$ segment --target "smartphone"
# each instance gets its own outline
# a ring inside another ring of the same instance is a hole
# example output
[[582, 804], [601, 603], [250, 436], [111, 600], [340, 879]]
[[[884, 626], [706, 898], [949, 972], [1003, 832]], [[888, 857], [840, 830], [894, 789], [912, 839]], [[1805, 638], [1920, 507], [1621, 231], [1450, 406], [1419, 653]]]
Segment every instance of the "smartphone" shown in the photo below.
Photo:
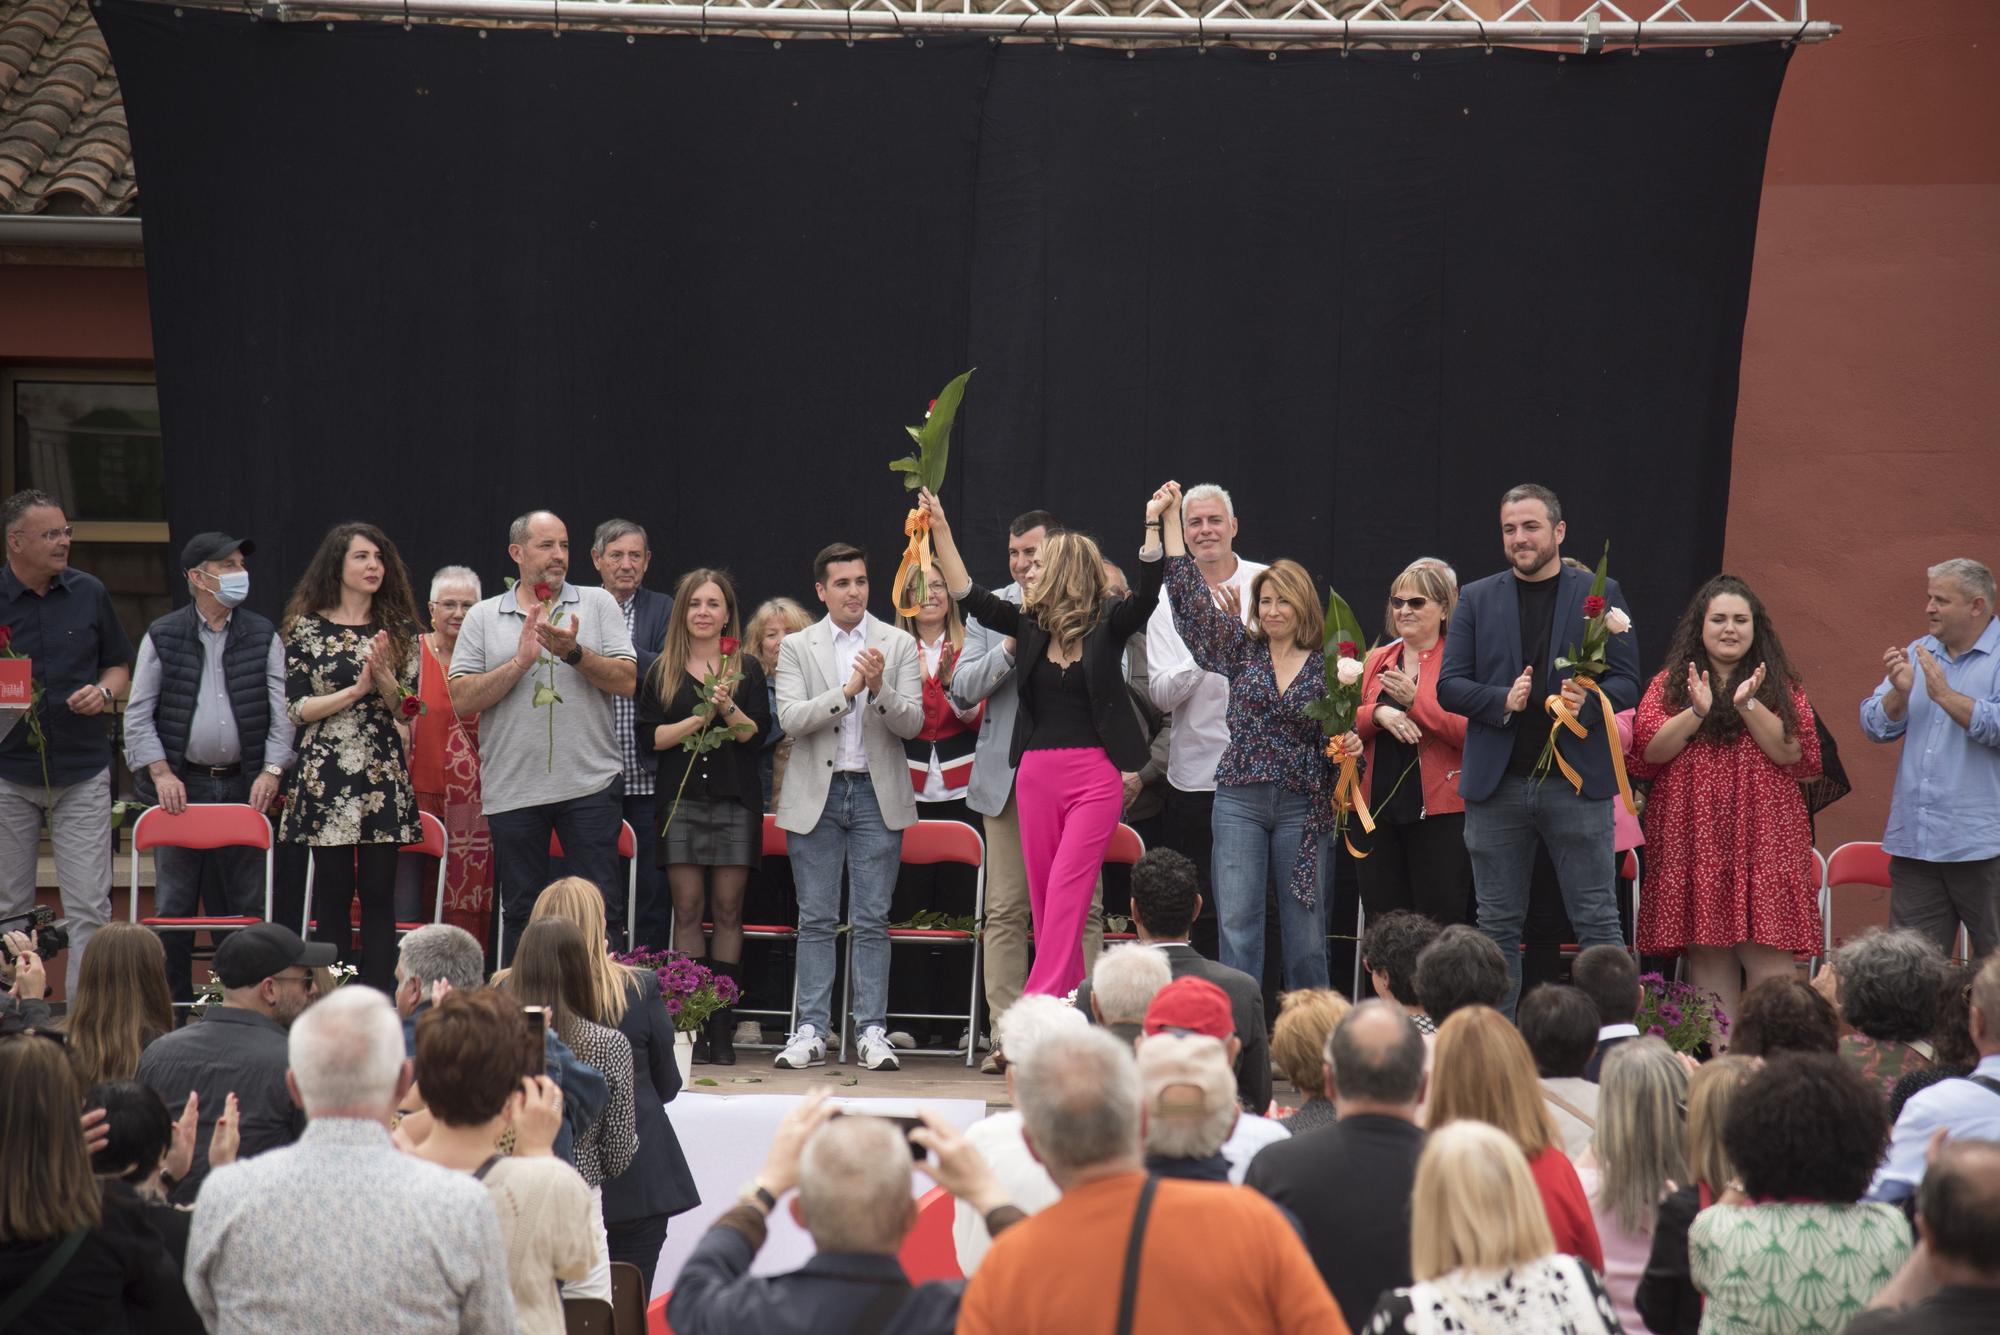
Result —
[[523, 1013], [538, 1044], [544, 1043], [548, 1025], [548, 1007], [531, 1005], [522, 1007]]
[[874, 1117], [896, 1124], [902, 1137], [910, 1150], [913, 1161], [922, 1162], [927, 1158], [927, 1151], [920, 1145], [909, 1139], [909, 1133], [924, 1126], [920, 1118], [913, 1116], [876, 1113], [861, 1109], [849, 1107], [841, 1109], [842, 1115], [850, 1115]]

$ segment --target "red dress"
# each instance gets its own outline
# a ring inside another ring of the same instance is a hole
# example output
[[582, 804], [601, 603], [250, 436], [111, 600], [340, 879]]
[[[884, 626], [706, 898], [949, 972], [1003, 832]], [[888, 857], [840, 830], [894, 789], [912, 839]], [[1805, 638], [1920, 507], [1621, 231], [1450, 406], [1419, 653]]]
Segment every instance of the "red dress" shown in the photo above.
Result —
[[1812, 709], [1802, 689], [1792, 688], [1801, 758], [1787, 767], [1773, 763], [1746, 729], [1727, 743], [1700, 734], [1664, 766], [1644, 762], [1644, 750], [1670, 718], [1663, 697], [1665, 672], [1652, 680], [1636, 711], [1629, 762], [1633, 777], [1653, 779], [1644, 816], [1647, 854], [1637, 936], [1642, 953], [1676, 955], [1690, 945], [1724, 948], [1747, 942], [1798, 952], [1818, 950], [1822, 942], [1811, 828], [1800, 783], [1820, 774], [1821, 754]]

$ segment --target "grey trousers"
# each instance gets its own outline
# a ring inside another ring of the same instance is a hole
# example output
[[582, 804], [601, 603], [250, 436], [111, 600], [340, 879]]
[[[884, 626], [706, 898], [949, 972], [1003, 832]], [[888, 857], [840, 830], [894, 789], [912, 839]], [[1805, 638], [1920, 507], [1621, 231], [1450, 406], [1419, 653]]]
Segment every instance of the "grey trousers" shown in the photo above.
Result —
[[[74, 784], [54, 787], [52, 794], [39, 784], [23, 785], [0, 779], [0, 920], [29, 913], [36, 893], [38, 843], [45, 816], [48, 823], [63, 911], [69, 922], [70, 944], [65, 976], [67, 997], [74, 998], [81, 959], [92, 934], [109, 919], [112, 860], [110, 830], [111, 797], [108, 768]], [[18, 930], [22, 923], [9, 921], [6, 930]]]
[[1984, 959], [2000, 942], [2000, 856], [1966, 862], [1939, 862], [1892, 856], [1890, 860], [1891, 895], [1889, 924], [1896, 928], [1913, 928], [1932, 940], [1949, 956], [1961, 921], [1969, 929], [1973, 959]]

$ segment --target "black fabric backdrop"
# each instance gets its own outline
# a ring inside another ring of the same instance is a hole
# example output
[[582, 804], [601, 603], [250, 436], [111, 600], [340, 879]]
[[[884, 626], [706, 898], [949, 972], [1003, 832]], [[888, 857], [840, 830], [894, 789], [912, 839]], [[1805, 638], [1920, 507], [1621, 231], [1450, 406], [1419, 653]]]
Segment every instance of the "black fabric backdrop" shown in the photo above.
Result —
[[731, 566], [746, 601], [784, 591], [811, 602], [810, 554], [832, 538], [870, 544], [878, 581], [891, 573], [906, 499], [886, 466], [938, 386], [976, 363], [946, 492], [976, 569], [998, 580], [1005, 520], [1045, 504], [1130, 561], [1143, 498], [1161, 478], [1220, 481], [1235, 493], [1246, 555], [1296, 557], [1372, 617], [1391, 575], [1416, 554], [1444, 555], [1469, 579], [1499, 567], [1495, 502], [1507, 484], [1540, 479], [1564, 495], [1571, 553], [1593, 561], [1608, 536], [1652, 665], [1688, 592], [1721, 561], [1740, 347], [1766, 141], [1788, 54], [1775, 46], [1573, 56], [1506, 50], [1383, 52], [1116, 51], [960, 40], [771, 41], [364, 23], [287, 25], [126, 0], [96, 7], [115, 58], [140, 169], [173, 537], [218, 527], [258, 537], [254, 604], [275, 611], [327, 524], [365, 516], [394, 536], [419, 582], [445, 561], [503, 574], [506, 520], [537, 505], [566, 517], [584, 582], [590, 528], [616, 513], [651, 530], [658, 587], [695, 563]]

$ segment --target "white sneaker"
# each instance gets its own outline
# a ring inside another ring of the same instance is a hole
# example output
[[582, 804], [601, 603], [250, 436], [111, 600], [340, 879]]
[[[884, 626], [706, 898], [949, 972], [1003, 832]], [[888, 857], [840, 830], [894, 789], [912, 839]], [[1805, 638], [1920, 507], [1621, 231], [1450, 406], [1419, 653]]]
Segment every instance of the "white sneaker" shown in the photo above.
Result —
[[825, 1064], [826, 1044], [811, 1024], [802, 1024], [774, 1059], [774, 1066], [797, 1070]]
[[737, 1046], [755, 1046], [761, 1044], [763, 1040], [761, 1024], [752, 1020], [743, 1020], [738, 1023], [734, 1032], [733, 1041]]
[[894, 1049], [888, 1041], [882, 1028], [878, 1026], [873, 1026], [864, 1031], [858, 1046], [858, 1057], [863, 1066], [870, 1070], [900, 1070], [899, 1060]]
[[914, 1050], [917, 1046], [916, 1038], [907, 1031], [900, 1030], [888, 1032], [887, 1040], [892, 1047], [903, 1050]]

